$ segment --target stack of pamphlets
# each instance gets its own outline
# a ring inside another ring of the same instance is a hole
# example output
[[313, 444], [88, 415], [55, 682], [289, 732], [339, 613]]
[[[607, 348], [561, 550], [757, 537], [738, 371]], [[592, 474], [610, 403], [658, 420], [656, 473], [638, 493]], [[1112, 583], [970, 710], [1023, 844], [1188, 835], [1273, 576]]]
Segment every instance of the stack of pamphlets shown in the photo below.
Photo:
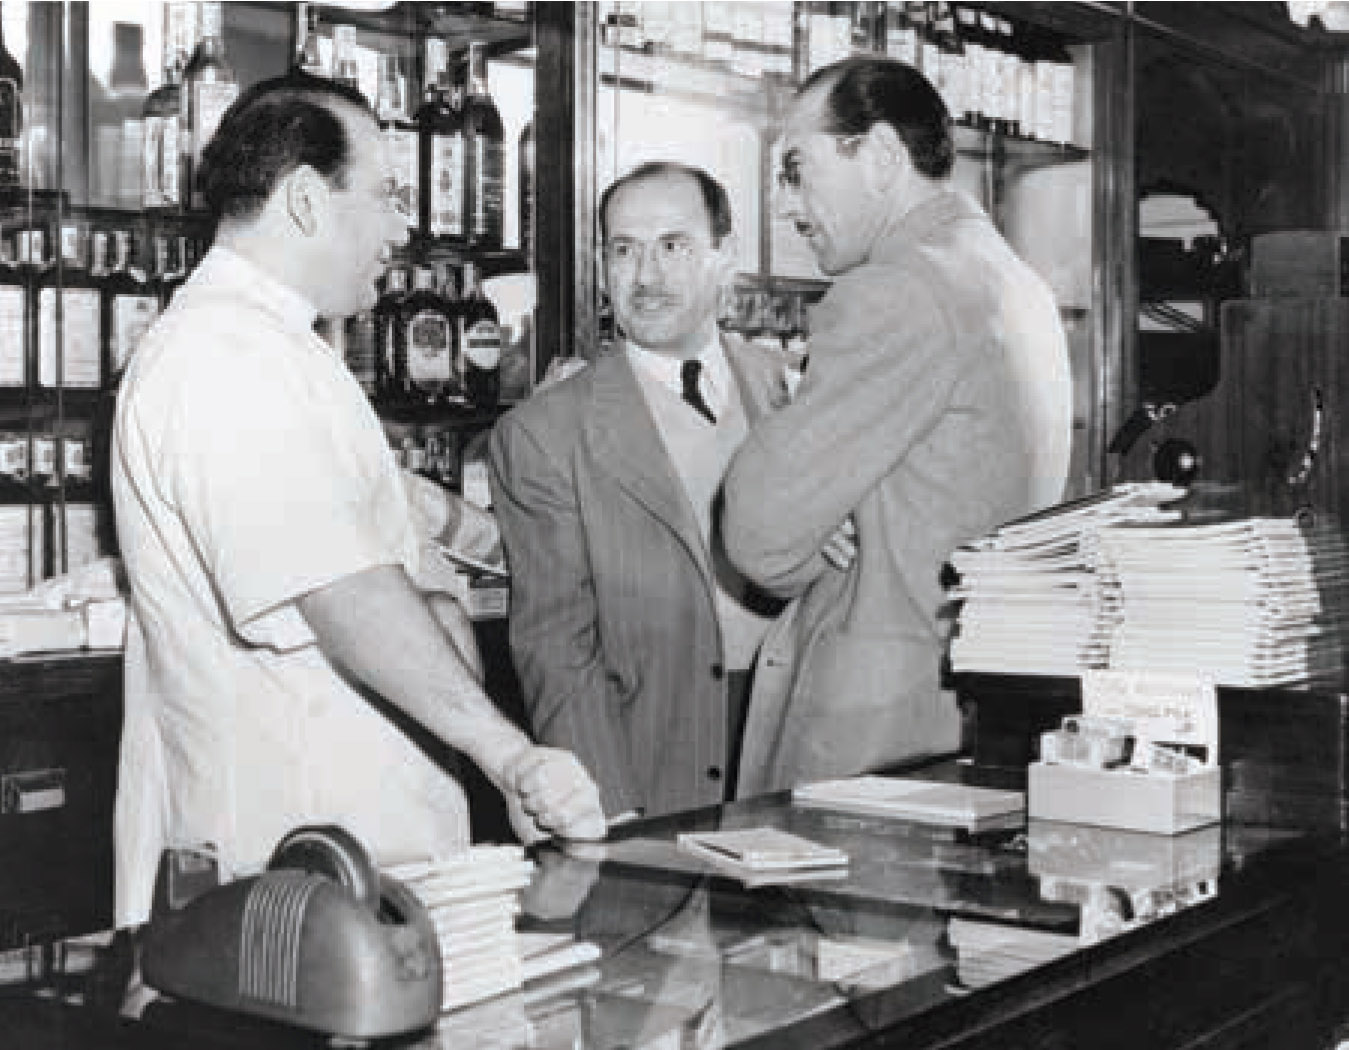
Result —
[[792, 798], [795, 805], [868, 815], [901, 818], [918, 822], [960, 827], [974, 832], [1017, 824], [1024, 818], [1026, 799], [1023, 791], [986, 788], [969, 785], [873, 775], [860, 775], [853, 777], [802, 785], [793, 789]]
[[514, 920], [519, 910], [519, 891], [529, 884], [535, 866], [525, 858], [521, 846], [472, 846], [465, 854], [451, 859], [415, 862], [389, 867], [386, 872], [406, 884], [426, 908], [437, 933], [441, 952], [444, 990], [441, 1009], [453, 1009], [521, 986], [524, 976]]
[[1184, 496], [1184, 490], [1164, 483], [1123, 484], [1097, 495], [1064, 504], [1008, 524], [954, 552], [950, 562], [961, 578], [950, 596], [963, 600], [958, 629], [951, 646], [951, 665], [957, 671], [1075, 675], [1083, 669], [1106, 667], [1108, 638], [1103, 628], [1098, 562], [1100, 529], [1118, 523], [1156, 523], [1176, 520], [1181, 513], [1163, 506]]
[[1349, 568], [1342, 539], [1334, 530], [1310, 531], [1285, 518], [1248, 518], [1215, 524], [1109, 528], [1102, 531], [1100, 577], [1112, 622], [1109, 655], [1110, 669], [1196, 672], [1225, 685], [1254, 687], [1305, 681], [1335, 672], [1340, 665], [1344, 581]]
[[773, 827], [755, 827], [717, 831], [680, 833], [677, 840], [678, 848], [709, 863], [717, 871], [738, 877], [747, 887], [843, 876], [847, 873], [848, 855], [843, 851]]
[[948, 940], [957, 953], [957, 977], [966, 988], [979, 988], [1029, 970], [1075, 951], [1083, 943], [1078, 935], [955, 916], [950, 919], [947, 932]]

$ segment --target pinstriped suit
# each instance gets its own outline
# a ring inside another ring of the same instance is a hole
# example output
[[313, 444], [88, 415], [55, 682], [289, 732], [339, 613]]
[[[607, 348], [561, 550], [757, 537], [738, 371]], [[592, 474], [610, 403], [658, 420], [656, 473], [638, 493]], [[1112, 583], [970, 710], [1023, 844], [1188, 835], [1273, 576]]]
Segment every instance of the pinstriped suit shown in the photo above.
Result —
[[[614, 351], [559, 385], [542, 391], [498, 421], [491, 438], [490, 457], [493, 497], [512, 573], [511, 646], [533, 728], [540, 741], [574, 751], [600, 785], [605, 812], [611, 817], [634, 808], [650, 815], [722, 802], [727, 754], [726, 682], [715, 670], [723, 664], [710, 555], [685, 490], [671, 463], [626, 353]], [[781, 366], [773, 355], [727, 336], [722, 342], [750, 425], [782, 397]]]

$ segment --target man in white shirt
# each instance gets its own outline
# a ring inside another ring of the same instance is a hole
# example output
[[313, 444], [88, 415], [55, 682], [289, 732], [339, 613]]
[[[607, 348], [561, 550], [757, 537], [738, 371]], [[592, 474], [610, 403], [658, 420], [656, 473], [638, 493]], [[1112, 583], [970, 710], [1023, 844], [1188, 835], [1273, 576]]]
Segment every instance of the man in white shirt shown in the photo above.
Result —
[[370, 307], [391, 247], [405, 239], [405, 218], [392, 206], [379, 126], [359, 94], [329, 82], [276, 80], [252, 87], [229, 110], [204, 156], [199, 178], [218, 221], [215, 245], [136, 352], [120, 390], [112, 462], [114, 499], [136, 622], [127, 646], [126, 706], [115, 826], [118, 924], [146, 918], [158, 856], [164, 847], [211, 842], [228, 872], [261, 865], [281, 835], [301, 823], [336, 822], [350, 829], [378, 859], [454, 852], [470, 841], [465, 798], [456, 780], [420, 750], [399, 722], [410, 720], [475, 761], [505, 795], [517, 831], [525, 841], [551, 834], [591, 839], [605, 832], [595, 786], [571, 754], [535, 745], [497, 712], [474, 675], [471, 632], [442, 625], [415, 584], [420, 540], [412, 507], [377, 417], [342, 362], [312, 330], [316, 316], [342, 316]]
[[597, 780], [609, 819], [637, 812], [653, 815], [723, 801], [732, 779], [749, 676], [766, 623], [764, 601], [729, 567], [711, 530], [724, 467], [754, 421], [786, 393], [775, 355], [718, 332], [717, 300], [734, 276], [735, 247], [726, 192], [708, 173], [676, 163], [645, 164], [610, 186], [600, 203], [606, 283], [624, 343], [575, 375], [540, 392], [499, 421], [493, 433], [490, 459], [493, 500], [512, 573], [511, 644], [533, 728], [540, 739], [573, 750]]

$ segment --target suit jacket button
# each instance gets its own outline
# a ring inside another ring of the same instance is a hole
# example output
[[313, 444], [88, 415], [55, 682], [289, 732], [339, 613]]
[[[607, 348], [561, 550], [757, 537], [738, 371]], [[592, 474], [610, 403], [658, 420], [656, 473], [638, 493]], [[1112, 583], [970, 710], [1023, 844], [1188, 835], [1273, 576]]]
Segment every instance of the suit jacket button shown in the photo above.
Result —
[[709, 779], [715, 782], [720, 780], [722, 776], [722, 770], [717, 766], [710, 766], [707, 771], [707, 775]]
[[711, 673], [714, 680], [720, 681], [724, 676], [724, 667], [719, 663], [714, 663], [711, 667]]

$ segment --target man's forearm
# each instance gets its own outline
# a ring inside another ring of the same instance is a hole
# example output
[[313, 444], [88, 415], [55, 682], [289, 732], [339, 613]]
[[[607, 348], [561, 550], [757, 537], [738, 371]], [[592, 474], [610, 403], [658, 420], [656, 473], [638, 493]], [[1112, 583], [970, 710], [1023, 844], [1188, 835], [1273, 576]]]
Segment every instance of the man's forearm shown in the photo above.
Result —
[[446, 743], [469, 756], [500, 789], [508, 766], [532, 742], [496, 709], [401, 567], [382, 565], [347, 577], [300, 599], [299, 607], [325, 654], [349, 674], [404, 711]]

